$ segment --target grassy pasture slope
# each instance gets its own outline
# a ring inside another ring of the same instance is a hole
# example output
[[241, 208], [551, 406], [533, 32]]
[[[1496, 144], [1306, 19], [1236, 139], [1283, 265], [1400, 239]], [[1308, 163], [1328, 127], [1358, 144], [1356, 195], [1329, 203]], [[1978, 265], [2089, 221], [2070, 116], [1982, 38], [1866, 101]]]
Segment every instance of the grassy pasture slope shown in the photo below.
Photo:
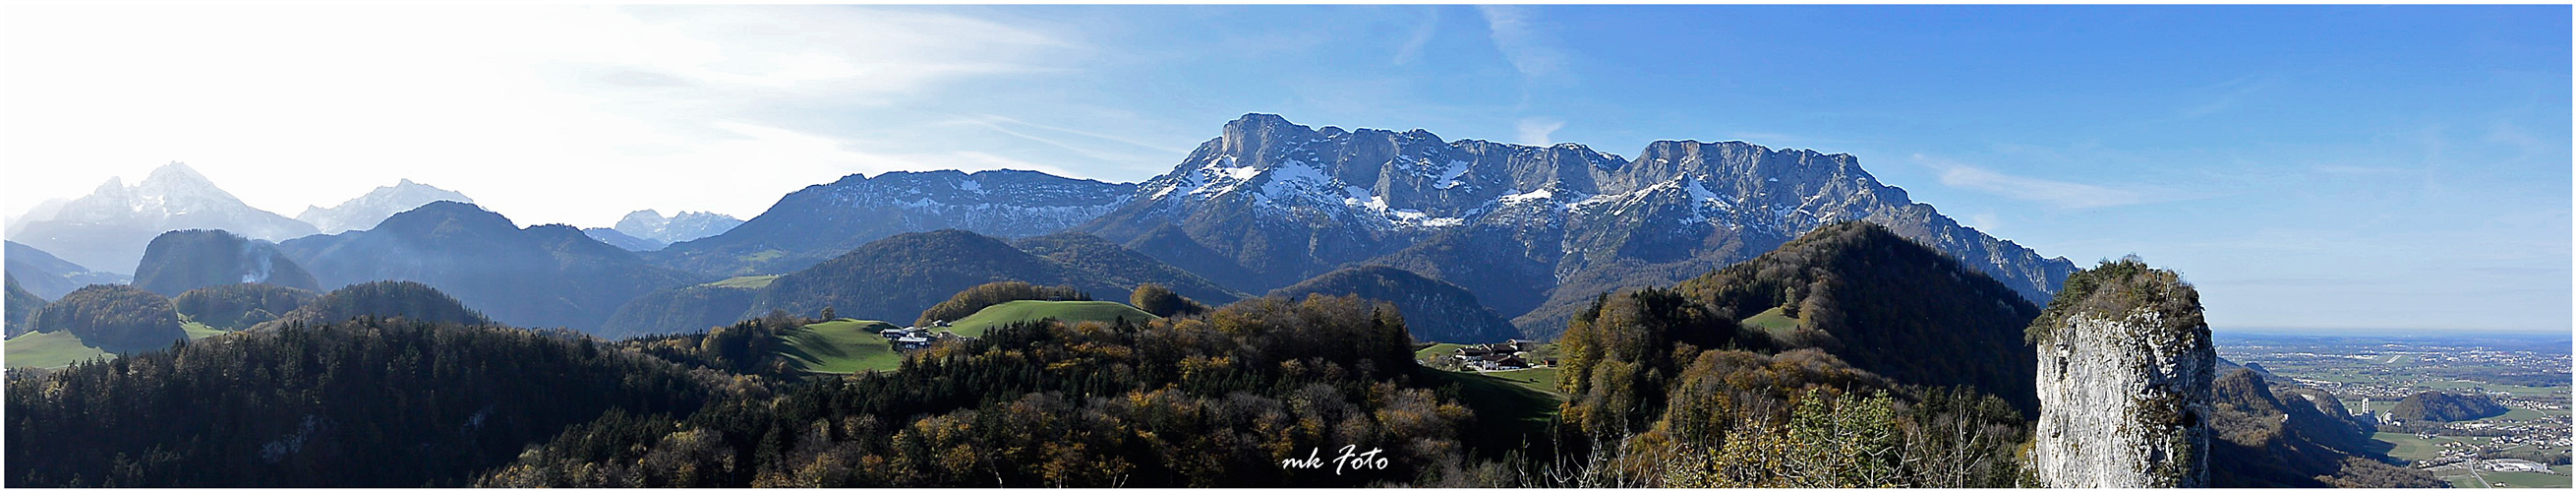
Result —
[[1132, 322], [1140, 322], [1160, 318], [1122, 303], [1106, 301], [1044, 301], [1025, 300], [1009, 302], [984, 308], [973, 314], [952, 322], [951, 330], [963, 336], [981, 337], [987, 329], [1015, 322], [1052, 318], [1069, 324], [1084, 321], [1110, 322], [1123, 317]]
[[707, 287], [744, 289], [758, 289], [766, 287], [780, 275], [756, 275], [754, 276], [739, 276], [700, 285]]
[[[1479, 431], [1463, 438], [1480, 441], [1477, 446], [1483, 449], [1521, 449], [1524, 442], [1538, 449], [1546, 448], [1549, 430], [1566, 396], [1552, 391], [1536, 389], [1519, 378], [1422, 368], [1420, 373], [1433, 379], [1434, 384], [1458, 384], [1461, 401], [1476, 412]], [[1552, 386], [1555, 371], [1547, 368], [1546, 383]], [[1508, 376], [1538, 369], [1492, 373]]]
[[1743, 320], [1742, 324], [1750, 327], [1754, 327], [1774, 336], [1784, 336], [1794, 331], [1799, 325], [1799, 320], [1786, 316], [1784, 310], [1780, 307], [1774, 307]]
[[780, 351], [792, 367], [809, 372], [847, 374], [870, 370], [891, 371], [899, 366], [901, 355], [884, 339], [873, 331], [897, 326], [882, 321], [843, 319], [780, 331]]
[[[31, 367], [40, 368], [62, 367], [74, 362], [105, 356], [113, 357], [112, 353], [103, 348], [90, 346], [75, 335], [67, 331], [28, 333], [5, 341], [6, 367], [13, 368]], [[191, 321], [181, 325], [190, 340], [201, 339], [230, 332], [214, 329], [203, 324]], [[145, 347], [131, 350], [160, 350], [167, 346]]]
[[64, 366], [77, 361], [113, 356], [100, 349], [84, 345], [81, 340], [68, 331], [29, 333], [7, 340], [5, 349], [6, 365], [11, 368], [31, 367], [46, 368]]

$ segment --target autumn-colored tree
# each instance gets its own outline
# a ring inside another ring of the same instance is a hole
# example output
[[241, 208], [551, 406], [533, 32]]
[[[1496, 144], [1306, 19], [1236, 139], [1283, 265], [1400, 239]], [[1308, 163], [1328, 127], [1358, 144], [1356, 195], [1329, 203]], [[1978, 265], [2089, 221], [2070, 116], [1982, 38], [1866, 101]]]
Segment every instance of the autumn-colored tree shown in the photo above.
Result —
[[1182, 296], [1159, 284], [1151, 283], [1137, 285], [1130, 297], [1130, 304], [1138, 309], [1157, 316], [1168, 317], [1200, 314], [1209, 310], [1208, 306]]

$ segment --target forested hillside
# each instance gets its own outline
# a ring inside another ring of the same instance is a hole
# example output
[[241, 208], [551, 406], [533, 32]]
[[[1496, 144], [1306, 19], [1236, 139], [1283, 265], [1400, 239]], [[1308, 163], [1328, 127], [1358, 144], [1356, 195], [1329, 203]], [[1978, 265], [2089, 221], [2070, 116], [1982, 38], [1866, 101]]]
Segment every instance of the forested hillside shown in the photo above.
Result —
[[617, 338], [688, 332], [723, 326], [743, 318], [758, 295], [758, 289], [716, 282], [682, 287], [666, 288], [643, 294], [619, 307], [597, 333], [602, 337]]
[[67, 332], [78, 337], [84, 344], [111, 353], [156, 349], [187, 338], [177, 312], [168, 298], [134, 287], [122, 285], [92, 285], [72, 292], [47, 305], [36, 314], [33, 329], [40, 332]]
[[[2036, 412], [2036, 353], [2023, 342], [2023, 331], [2040, 311], [2011, 289], [1930, 248], [1866, 222], [1847, 222], [1824, 226], [1759, 257], [1680, 284], [1674, 290], [1683, 303], [1654, 309], [1673, 309], [1671, 321], [1707, 326], [1697, 332], [1726, 333], [1736, 324], [1764, 333], [1761, 339], [1780, 348], [1816, 348], [1900, 383], [1935, 386], [1967, 385], [2005, 400], [2026, 413]], [[1731, 340], [1686, 334], [1679, 339], [1706, 348], [1722, 347]]]
[[1, 304], [5, 304], [5, 323], [5, 335], [13, 337], [31, 330], [35, 316], [47, 302], [22, 288], [14, 275], [0, 275], [5, 278], [6, 298]]
[[1824, 226], [1774, 251], [1668, 289], [1642, 289], [1604, 295], [1576, 316], [1559, 342], [1559, 389], [1569, 396], [1560, 418], [1610, 460], [1596, 474], [1605, 485], [1851, 487], [2009, 487], [2029, 484], [2016, 453], [2028, 438], [2034, 353], [2018, 342], [2034, 309], [2009, 289], [1929, 249], [1870, 224], [1854, 222]]
[[168, 232], [154, 238], [147, 246], [135, 272], [134, 285], [169, 297], [201, 287], [241, 283], [261, 283], [311, 291], [321, 289], [315, 277], [280, 253], [273, 243], [252, 240], [221, 230], [182, 230]]
[[1191, 299], [1215, 305], [1228, 304], [1251, 295], [1222, 287], [1196, 274], [1089, 234], [1067, 232], [1019, 239], [1012, 242], [1013, 246], [1028, 252], [1096, 275], [1109, 284], [1128, 289], [1147, 283], [1155, 283]]
[[2029, 425], [2008, 402], [1965, 386], [1948, 388], [1901, 386], [1812, 347], [1773, 354], [1741, 348], [1766, 346], [1758, 332], [1712, 333], [1683, 298], [1669, 291], [1648, 290], [1611, 296], [1579, 316], [1560, 343], [1559, 389], [1570, 396], [1560, 414], [1565, 426], [1589, 446], [1597, 463], [1581, 469], [1579, 485], [1705, 487], [2014, 487], [2031, 485], [2016, 452], [2029, 438]]
[[317, 299], [318, 295], [311, 291], [260, 283], [235, 283], [194, 289], [179, 295], [172, 301], [178, 312], [212, 328], [222, 330], [239, 330], [274, 319], [301, 308]]
[[1459, 286], [1397, 268], [1371, 265], [1340, 269], [1273, 291], [1267, 295], [1295, 298], [1316, 294], [1333, 295], [1353, 295], [1392, 303], [1411, 320], [1410, 331], [1422, 341], [1469, 343], [1494, 343], [1514, 338], [1520, 334], [1506, 319], [1478, 303], [1474, 295]]
[[2379, 454], [2368, 450], [2370, 430], [2357, 427], [2339, 415], [2328, 415], [2318, 407], [2333, 400], [2333, 394], [2305, 394], [2300, 390], [2270, 384], [2253, 370], [2239, 369], [2217, 378], [2213, 385], [2213, 401], [2217, 403], [2212, 419], [2211, 485], [2223, 487], [2364, 487], [2368, 488], [2417, 487], [2442, 487], [2446, 483], [2421, 470], [2382, 463], [2374, 458]]
[[400, 281], [377, 281], [345, 287], [323, 295], [256, 327], [269, 328], [298, 324], [325, 324], [361, 317], [400, 318], [414, 321], [471, 325], [492, 324], [490, 319], [437, 289], [421, 283]]
[[780, 276], [758, 295], [752, 313], [776, 309], [794, 313], [814, 313], [825, 307], [835, 307], [841, 315], [863, 319], [913, 320], [925, 309], [969, 287], [999, 281], [1019, 281], [1040, 285], [1070, 285], [1081, 292], [1116, 292], [1124, 295], [1126, 290], [1054, 261], [1032, 255], [997, 239], [961, 230], [900, 234], [876, 241], [806, 269]]
[[[978, 342], [945, 345], [906, 359], [899, 371], [814, 381], [770, 401], [724, 401], [690, 417], [665, 419], [608, 418], [577, 428], [480, 481], [493, 486], [787, 486], [799, 487], [1037, 486], [1350, 486], [1380, 483], [1469, 483], [1458, 437], [1472, 417], [1469, 410], [1415, 383], [1403, 320], [1384, 304], [1320, 296], [1296, 302], [1266, 298], [1232, 305], [1207, 318], [1166, 319], [1142, 324], [1017, 325], [993, 330]], [[1385, 449], [1386, 468], [1346, 474], [1282, 468], [1279, 461], [1345, 445]]]
[[2474, 394], [2454, 394], [2442, 392], [2428, 391], [2414, 394], [2402, 399], [2388, 410], [2392, 418], [2410, 421], [2448, 422], [2479, 419], [2505, 414], [2508, 409], [2496, 403], [2490, 396]]
[[466, 485], [476, 475], [561, 432], [566, 425], [593, 420], [612, 410], [638, 414], [686, 413], [696, 409], [726, 385], [727, 378], [584, 340], [512, 328], [368, 319], [327, 324], [290, 323], [278, 328], [203, 340], [178, 349], [79, 364], [43, 376], [12, 372], [6, 393], [8, 487], [110, 486], [117, 487], [398, 487]]

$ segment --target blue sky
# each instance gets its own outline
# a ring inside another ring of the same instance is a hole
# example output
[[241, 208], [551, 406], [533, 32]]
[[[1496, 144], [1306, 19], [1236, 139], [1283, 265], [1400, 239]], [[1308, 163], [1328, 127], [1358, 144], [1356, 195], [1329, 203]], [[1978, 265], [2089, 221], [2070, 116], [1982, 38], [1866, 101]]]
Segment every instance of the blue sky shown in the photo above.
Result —
[[1443, 136], [1534, 143], [1575, 142], [1627, 156], [1655, 139], [1732, 140], [1854, 154], [1879, 179], [1987, 233], [2082, 263], [2134, 253], [2200, 284], [2214, 326], [2226, 328], [2570, 331], [2570, 12], [2568, 6], [1645, 6], [614, 7], [420, 6], [159, 7], [151, 10], [10, 5], [5, 21], [7, 213], [170, 161], [186, 161], [253, 204], [292, 215], [405, 177], [463, 192], [524, 223], [608, 224], [629, 209], [712, 210], [750, 217], [787, 191], [850, 173], [911, 169], [1029, 169], [1128, 182], [1165, 172], [1224, 122], [1246, 112], [1278, 113], [1305, 125], [1430, 130]]

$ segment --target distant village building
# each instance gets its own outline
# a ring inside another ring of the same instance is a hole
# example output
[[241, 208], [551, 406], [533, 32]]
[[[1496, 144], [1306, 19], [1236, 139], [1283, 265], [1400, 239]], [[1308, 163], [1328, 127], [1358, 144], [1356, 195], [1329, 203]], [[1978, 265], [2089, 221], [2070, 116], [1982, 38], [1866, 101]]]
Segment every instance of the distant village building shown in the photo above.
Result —
[[919, 326], [884, 330], [879, 333], [898, 351], [912, 350], [926, 348], [940, 341], [961, 341], [974, 340], [974, 337], [967, 337], [945, 330], [938, 330], [929, 326]]
[[1450, 356], [1468, 368], [1479, 371], [1490, 371], [1524, 369], [1534, 366], [1525, 357], [1542, 346], [1538, 342], [1513, 339], [1502, 343], [1464, 345], [1455, 350]]
[[2478, 467], [2488, 471], [2501, 472], [2520, 472], [2553, 473], [2549, 466], [2533, 461], [2509, 458], [2481, 460]]

